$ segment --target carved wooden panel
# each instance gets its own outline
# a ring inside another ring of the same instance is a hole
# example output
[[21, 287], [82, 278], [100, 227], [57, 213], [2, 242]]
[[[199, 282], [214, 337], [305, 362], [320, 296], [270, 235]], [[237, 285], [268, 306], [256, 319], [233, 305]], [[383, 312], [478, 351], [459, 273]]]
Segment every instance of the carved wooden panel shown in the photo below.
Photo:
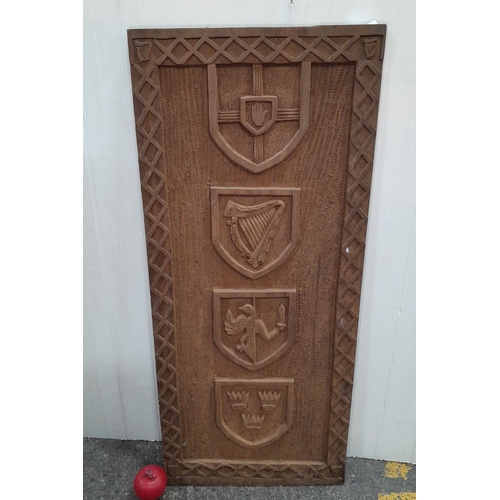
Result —
[[164, 459], [171, 484], [334, 484], [343, 483], [368, 208], [385, 33], [384, 25], [284, 28], [129, 30], [129, 48], [149, 266]]

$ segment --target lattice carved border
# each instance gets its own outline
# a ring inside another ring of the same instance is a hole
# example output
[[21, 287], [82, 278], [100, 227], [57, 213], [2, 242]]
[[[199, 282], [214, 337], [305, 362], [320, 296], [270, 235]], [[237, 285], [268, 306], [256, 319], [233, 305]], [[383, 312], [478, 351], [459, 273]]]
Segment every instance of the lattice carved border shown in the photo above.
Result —
[[166, 194], [166, 180], [163, 166], [164, 156], [161, 121], [159, 71], [156, 65], [151, 64], [133, 64], [132, 71], [134, 106], [136, 121], [136, 128], [147, 246], [152, 313], [159, 405], [163, 447], [163, 455], [165, 463], [178, 463], [181, 459], [181, 441], [179, 414], [173, 288], [172, 263], [171, 247]]
[[[354, 363], [367, 223], [386, 25], [359, 25], [355, 26], [326, 26], [306, 28], [284, 28], [129, 30], [128, 34], [138, 151], [145, 221], [158, 385], [164, 461], [172, 484], [305, 484], [341, 484], [344, 480], [348, 430], [354, 371]], [[167, 204], [160, 102], [159, 66], [251, 63], [286, 64], [303, 61], [318, 63], [356, 62], [356, 71], [351, 120], [349, 156], [342, 243], [336, 304], [330, 420], [327, 463], [274, 462], [246, 463], [236, 461], [182, 460], [182, 441], [179, 416], [173, 284], [171, 247]]]

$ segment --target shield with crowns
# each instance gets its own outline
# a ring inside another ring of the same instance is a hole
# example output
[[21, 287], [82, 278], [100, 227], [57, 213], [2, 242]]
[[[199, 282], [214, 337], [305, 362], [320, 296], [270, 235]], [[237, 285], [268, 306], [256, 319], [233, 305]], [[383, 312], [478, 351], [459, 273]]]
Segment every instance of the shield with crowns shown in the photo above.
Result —
[[215, 378], [215, 408], [216, 424], [223, 434], [235, 443], [246, 448], [256, 448], [266, 446], [280, 439], [292, 425], [294, 405], [294, 379], [289, 378], [251, 379]]
[[259, 173], [281, 162], [296, 148], [308, 128], [309, 121], [311, 62], [303, 62], [299, 64], [281, 65], [246, 64], [240, 65], [208, 65], [209, 117], [211, 135], [218, 146], [232, 161], [254, 173]]

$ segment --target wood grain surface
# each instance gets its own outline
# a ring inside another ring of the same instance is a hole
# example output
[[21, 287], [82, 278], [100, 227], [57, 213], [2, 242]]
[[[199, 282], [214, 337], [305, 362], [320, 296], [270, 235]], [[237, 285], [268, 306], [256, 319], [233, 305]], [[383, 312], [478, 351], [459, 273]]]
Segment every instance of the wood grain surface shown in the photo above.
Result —
[[173, 484], [335, 484], [343, 481], [362, 271], [385, 27], [373, 26], [224, 30], [132, 30], [129, 35], [138, 143], [146, 226], [165, 465]]

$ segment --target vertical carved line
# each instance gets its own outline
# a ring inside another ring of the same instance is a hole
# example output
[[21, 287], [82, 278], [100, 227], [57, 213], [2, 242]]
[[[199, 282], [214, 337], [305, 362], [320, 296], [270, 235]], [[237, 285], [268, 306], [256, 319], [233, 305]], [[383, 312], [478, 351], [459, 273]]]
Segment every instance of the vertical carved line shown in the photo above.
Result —
[[252, 337], [253, 347], [254, 362], [258, 361], [257, 360], [256, 355], [257, 351], [256, 332], [256, 326], [255, 321], [257, 317], [256, 301], [256, 297], [254, 295], [253, 300], [254, 316]]
[[253, 67], [253, 94], [256, 96], [262, 96], [264, 91], [263, 86], [263, 68], [261, 64], [254, 64]]
[[310, 99], [311, 77], [311, 62], [302, 62], [301, 66], [300, 81], [300, 116], [299, 129], [296, 135], [298, 137], [297, 142], [302, 138], [309, 125], [310, 111]]
[[[262, 64], [253, 64], [253, 94], [256, 96], [261, 96], [264, 94], [263, 69]], [[254, 150], [254, 163], [259, 164], [263, 161], [264, 157], [264, 143], [263, 136], [255, 136], [253, 140]]]
[[263, 136], [261, 135], [259, 136], [255, 136], [253, 140], [254, 150], [254, 163], [259, 164], [263, 161], [264, 157], [264, 143]]

